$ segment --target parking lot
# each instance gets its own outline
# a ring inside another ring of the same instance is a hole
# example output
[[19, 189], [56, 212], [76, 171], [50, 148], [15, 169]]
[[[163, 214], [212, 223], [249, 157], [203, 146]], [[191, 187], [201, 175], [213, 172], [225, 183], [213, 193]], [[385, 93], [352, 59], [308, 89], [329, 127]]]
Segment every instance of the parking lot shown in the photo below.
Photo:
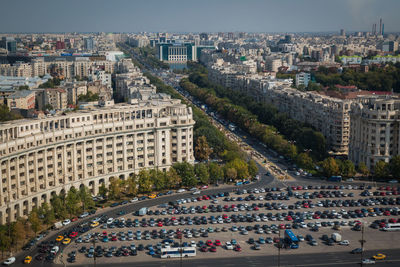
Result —
[[[77, 237], [63, 249], [62, 258], [60, 252], [55, 260], [58, 264], [72, 258], [66, 256], [75, 250], [75, 262], [81, 264], [93, 263], [94, 255], [102, 258], [102, 262], [123, 262], [138, 261], [168, 260], [159, 258], [159, 247], [186, 246], [196, 246], [197, 252], [196, 258], [237, 257], [256, 255], [274, 255], [278, 253], [279, 236], [284, 240], [286, 230], [291, 230], [300, 240], [298, 249], [281, 248], [280, 255], [302, 253], [316, 253], [342, 251], [349, 251], [360, 247], [362, 225], [364, 228], [365, 250], [398, 247], [397, 232], [387, 232], [378, 230], [389, 222], [397, 222], [400, 199], [397, 195], [397, 188], [364, 188], [350, 189], [343, 187], [322, 188], [314, 186], [306, 189], [302, 187], [276, 188], [264, 188], [251, 192], [227, 192], [218, 196], [194, 196], [190, 199], [180, 200], [176, 203], [170, 203], [157, 207], [149, 207], [150, 214], [142, 216], [126, 214], [117, 219], [103, 218], [99, 219], [99, 225]], [[348, 240], [341, 245], [329, 239], [333, 233], [339, 233], [342, 240]], [[226, 242], [230, 242], [233, 245], [226, 249]], [[236, 249], [235, 243], [241, 247]], [[320, 239], [325, 235], [326, 240]]]

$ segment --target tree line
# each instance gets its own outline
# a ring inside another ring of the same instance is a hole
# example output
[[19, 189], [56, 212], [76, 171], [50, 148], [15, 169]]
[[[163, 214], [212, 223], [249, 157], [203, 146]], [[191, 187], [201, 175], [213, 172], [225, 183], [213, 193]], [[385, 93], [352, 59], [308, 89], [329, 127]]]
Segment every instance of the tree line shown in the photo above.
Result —
[[393, 64], [389, 63], [383, 67], [375, 66], [370, 66], [369, 71], [367, 72], [359, 72], [350, 68], [345, 68], [341, 73], [336, 70], [338, 69], [332, 69], [321, 66], [317, 71], [312, 72], [312, 74], [315, 78], [316, 81], [324, 86], [332, 87], [337, 84], [344, 85], [355, 85], [359, 88], [364, 90], [379, 91], [392, 91], [399, 93], [400, 91], [400, 63]]
[[71, 187], [69, 191], [53, 195], [50, 200], [50, 203], [44, 202], [41, 206], [33, 208], [27, 218], [19, 218], [14, 222], [4, 225], [0, 225], [0, 248], [3, 258], [5, 252], [19, 249], [27, 240], [36, 236], [38, 232], [48, 229], [55, 221], [71, 218], [78, 215], [87, 210], [93, 209], [95, 206], [90, 190], [85, 186], [83, 186], [78, 189]]

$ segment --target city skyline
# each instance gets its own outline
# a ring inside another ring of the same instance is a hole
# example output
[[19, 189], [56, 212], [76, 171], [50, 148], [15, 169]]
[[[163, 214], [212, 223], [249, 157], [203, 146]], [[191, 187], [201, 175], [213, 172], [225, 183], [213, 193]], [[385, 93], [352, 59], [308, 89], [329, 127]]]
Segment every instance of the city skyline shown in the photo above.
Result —
[[[19, 0], [6, 2], [3, 6], [9, 10], [18, 10], [18, 15], [14, 12], [7, 12], [0, 17], [0, 32], [20, 33], [27, 32], [167, 32], [230, 32], [242, 31], [251, 32], [330, 32], [344, 29], [348, 32], [355, 31], [371, 31], [372, 24], [378, 24], [381, 17], [385, 25], [385, 32], [397, 32], [396, 26], [400, 24], [400, 18], [396, 15], [396, 11], [400, 6], [400, 2], [393, 0], [387, 0], [383, 6], [382, 1], [372, 0], [362, 1], [358, 0], [320, 1], [312, 0], [300, 1], [286, 0], [277, 2], [256, 0], [247, 2], [222, 0], [217, 2], [207, 0], [202, 2], [176, 0], [167, 5], [162, 1], [158, 0], [143, 2], [120, 0], [115, 2], [100, 0], [96, 1], [90, 0], [82, 2], [74, 1], [52, 1], [46, 0], [34, 1]], [[17, 20], [15, 16], [23, 18]]]

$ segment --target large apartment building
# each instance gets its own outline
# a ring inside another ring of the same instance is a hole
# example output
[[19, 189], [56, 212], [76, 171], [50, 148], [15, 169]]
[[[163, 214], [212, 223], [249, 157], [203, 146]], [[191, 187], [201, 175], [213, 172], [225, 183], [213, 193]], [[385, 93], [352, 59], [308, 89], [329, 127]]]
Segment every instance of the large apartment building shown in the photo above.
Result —
[[281, 112], [287, 113], [289, 117], [302, 122], [310, 124], [324, 135], [332, 151], [337, 154], [347, 154], [348, 150], [350, 119], [349, 113], [351, 102], [349, 99], [341, 99], [327, 96], [314, 92], [302, 92], [296, 89], [291, 88], [292, 79], [276, 79], [270, 76], [260, 75], [253, 72], [247, 72], [243, 68], [244, 64], [229, 64], [223, 63], [217, 61], [215, 64], [210, 66], [208, 76], [211, 81], [221, 85], [246, 94], [261, 102], [265, 102], [273, 105]]
[[370, 96], [361, 98], [356, 102], [353, 103], [350, 115], [351, 119], [351, 127], [349, 153], [349, 158], [357, 165], [362, 162], [366, 164], [368, 168], [373, 169], [376, 163], [381, 160], [389, 162], [392, 157], [400, 154], [400, 98], [386, 97]]
[[165, 171], [175, 162], [194, 162], [193, 147], [193, 128], [194, 122], [191, 109], [177, 100], [161, 94], [158, 99], [148, 100], [139, 100], [132, 104], [122, 104], [109, 107], [101, 107], [90, 110], [33, 120], [19, 120], [0, 124], [0, 222], [13, 221], [18, 217], [28, 215], [32, 208], [40, 206], [44, 202], [49, 202], [53, 194], [57, 194], [62, 191], [66, 192], [73, 186], [77, 188], [83, 185], [88, 186], [93, 194], [97, 194], [100, 183], [108, 186], [111, 179], [125, 179], [130, 175], [144, 168], [158, 168]]
[[86, 57], [65, 58], [63, 57], [53, 57], [51, 58], [35, 58], [29, 63], [17, 62], [13, 65], [7, 64], [0, 64], [0, 76], [30, 77], [42, 76], [46, 74], [56, 74], [65, 78], [73, 78], [77, 76], [82, 77], [89, 77], [92, 69], [100, 69], [108, 73], [113, 73], [115, 62], [103, 59], [97, 59]]

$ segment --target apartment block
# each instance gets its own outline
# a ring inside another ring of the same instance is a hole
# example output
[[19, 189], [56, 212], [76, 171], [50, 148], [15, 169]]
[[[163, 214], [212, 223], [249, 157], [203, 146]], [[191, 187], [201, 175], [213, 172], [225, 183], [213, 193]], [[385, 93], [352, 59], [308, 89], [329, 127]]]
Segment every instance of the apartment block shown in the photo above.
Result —
[[125, 179], [142, 169], [157, 168], [161, 170], [168, 170], [173, 163], [186, 161], [194, 164], [193, 145], [193, 128], [194, 122], [191, 108], [177, 100], [166, 97], [155, 100], [138, 101], [133, 104], [122, 104], [109, 107], [105, 107], [57, 116], [53, 116], [34, 120], [19, 120], [0, 124], [0, 170], [1, 174], [0, 187], [0, 223], [3, 224], [8, 221], [15, 221], [18, 217], [28, 215], [33, 207], [39, 207], [42, 203], [50, 201], [52, 194], [57, 194], [68, 191], [73, 185], [76, 189], [83, 185], [88, 186], [95, 196], [101, 183], [108, 186], [112, 179]]
[[349, 158], [357, 165], [363, 162], [369, 169], [373, 169], [376, 163], [381, 160], [389, 162], [392, 157], [400, 154], [400, 99], [395, 97], [379, 96], [364, 96], [352, 104], [350, 116], [351, 118], [351, 127], [349, 153]]

